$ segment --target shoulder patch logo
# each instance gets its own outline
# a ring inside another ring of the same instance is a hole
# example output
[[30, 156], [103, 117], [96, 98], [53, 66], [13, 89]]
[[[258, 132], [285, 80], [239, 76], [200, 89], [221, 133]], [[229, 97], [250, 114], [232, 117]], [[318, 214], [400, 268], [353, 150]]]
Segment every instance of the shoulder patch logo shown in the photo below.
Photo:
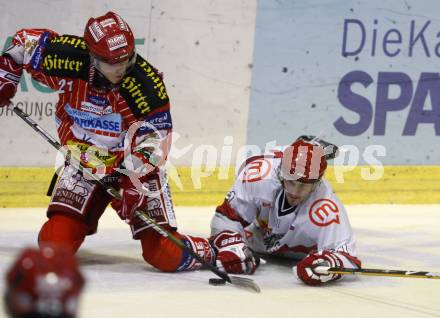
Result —
[[[169, 99], [162, 79], [158, 71], [139, 55], [136, 55], [136, 63], [133, 69], [125, 76], [120, 85], [120, 93], [126, 101], [136, 118], [145, 118], [148, 114], [154, 110], [168, 111], [169, 107]], [[169, 120], [172, 116], [168, 116]]]
[[243, 183], [250, 182], [254, 182], [262, 180], [268, 176], [272, 167], [271, 163], [267, 160], [263, 158], [259, 158], [249, 163], [247, 167], [246, 167], [242, 177], [242, 181]]
[[320, 227], [325, 227], [333, 223], [340, 224], [339, 213], [339, 209], [336, 203], [331, 200], [327, 199], [319, 199], [314, 202], [311, 206], [309, 210], [309, 217], [312, 223]]

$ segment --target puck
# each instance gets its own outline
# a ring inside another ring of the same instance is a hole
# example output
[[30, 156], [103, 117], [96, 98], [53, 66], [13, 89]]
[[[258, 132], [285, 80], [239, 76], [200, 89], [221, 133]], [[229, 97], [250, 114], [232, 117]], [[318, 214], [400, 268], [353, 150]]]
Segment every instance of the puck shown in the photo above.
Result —
[[209, 284], [216, 286], [224, 285], [226, 284], [226, 280], [219, 278], [213, 278], [209, 279]]

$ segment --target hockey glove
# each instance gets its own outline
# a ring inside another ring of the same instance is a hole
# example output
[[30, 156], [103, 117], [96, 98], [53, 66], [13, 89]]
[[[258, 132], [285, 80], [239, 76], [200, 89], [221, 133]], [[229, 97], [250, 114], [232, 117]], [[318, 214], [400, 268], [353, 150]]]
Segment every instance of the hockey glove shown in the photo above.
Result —
[[326, 282], [333, 281], [338, 279], [342, 276], [338, 274], [317, 274], [314, 270], [317, 266], [338, 267], [343, 267], [343, 263], [341, 259], [334, 253], [330, 251], [321, 251], [307, 256], [299, 262], [293, 268], [293, 272], [296, 277], [308, 285], [316, 286]]
[[122, 176], [119, 180], [119, 184], [122, 197], [121, 200], [112, 199], [111, 205], [116, 211], [119, 217], [127, 223], [130, 224], [133, 222], [134, 214], [137, 209], [141, 209], [147, 206], [147, 196], [141, 192], [136, 189], [128, 177]]
[[6, 55], [4, 56], [0, 56], [0, 107], [9, 105], [11, 99], [15, 96], [22, 72], [22, 66], [15, 63], [13, 59]]
[[253, 274], [256, 269], [256, 261], [252, 254], [252, 252], [245, 244], [242, 237], [239, 233], [230, 231], [222, 231], [210, 239], [216, 252], [216, 265], [219, 270], [229, 273], [240, 274]]

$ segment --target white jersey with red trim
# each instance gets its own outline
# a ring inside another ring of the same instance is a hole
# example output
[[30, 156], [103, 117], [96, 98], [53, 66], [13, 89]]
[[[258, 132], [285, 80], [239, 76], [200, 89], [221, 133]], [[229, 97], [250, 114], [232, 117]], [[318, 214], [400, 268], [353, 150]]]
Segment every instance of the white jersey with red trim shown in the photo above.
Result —
[[345, 208], [334, 193], [329, 183], [324, 178], [306, 200], [293, 208], [288, 204], [279, 176], [281, 161], [281, 156], [276, 154], [268, 156], [259, 156], [248, 159], [245, 167], [240, 171], [232, 188], [222, 205], [218, 206], [211, 224], [212, 236], [224, 230], [240, 231], [247, 240], [248, 246], [256, 252], [266, 254], [274, 254], [291, 258], [300, 259], [313, 251], [329, 250], [341, 252], [346, 266], [356, 262], [355, 238], [352, 231]]

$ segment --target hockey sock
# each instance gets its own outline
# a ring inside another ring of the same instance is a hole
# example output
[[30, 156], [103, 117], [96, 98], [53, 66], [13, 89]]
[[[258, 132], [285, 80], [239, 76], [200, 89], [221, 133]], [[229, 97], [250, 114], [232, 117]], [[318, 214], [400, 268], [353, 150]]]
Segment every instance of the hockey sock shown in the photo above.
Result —
[[[162, 236], [153, 230], [147, 230], [141, 237], [142, 250], [145, 261], [161, 271], [170, 272], [189, 270], [194, 270], [200, 268], [201, 264], [195, 260], [186, 252], [182, 250], [168, 239]], [[212, 263], [214, 259], [214, 253], [208, 241], [204, 238], [194, 237], [183, 235], [177, 232], [173, 232], [172, 234], [183, 242], [186, 246], [191, 248], [195, 252], [202, 256], [208, 262]]]
[[39, 234], [38, 241], [40, 246], [46, 243], [63, 245], [70, 249], [74, 254], [78, 250], [83, 241], [87, 233], [88, 229], [87, 225], [79, 219], [68, 215], [58, 214], [53, 214], [50, 218], [42, 227]]

